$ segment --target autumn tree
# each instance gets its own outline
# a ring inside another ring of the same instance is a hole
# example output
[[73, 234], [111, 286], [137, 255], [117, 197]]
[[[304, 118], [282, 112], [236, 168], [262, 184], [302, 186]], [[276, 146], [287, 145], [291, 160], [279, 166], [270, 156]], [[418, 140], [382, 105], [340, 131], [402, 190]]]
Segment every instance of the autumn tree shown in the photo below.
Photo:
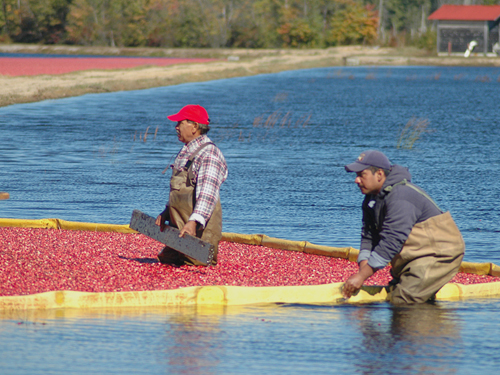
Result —
[[432, 44], [433, 31], [427, 28], [427, 16], [443, 3], [471, 1], [475, 3], [492, 3], [500, 0], [2, 0], [2, 10], [0, 14], [0, 41], [8, 41], [36, 43], [69, 43], [87, 45], [179, 47], [309, 48], [345, 44], [372, 43], [376, 41], [398, 45], [404, 44], [406, 34], [411, 39], [425, 35], [427, 44]]
[[307, 11], [307, 7], [302, 6], [308, 2], [304, 1], [299, 1], [285, 0], [280, 10], [280, 17], [279, 19], [280, 25], [277, 31], [281, 36], [284, 47], [294, 47], [315, 46], [317, 38], [317, 36], [310, 26], [310, 25], [306, 17]]
[[113, 0], [109, 2], [107, 29], [110, 45], [127, 46], [142, 46], [146, 44], [147, 36], [146, 32], [148, 20], [146, 17], [146, 7], [149, 0]]
[[70, 12], [68, 16], [68, 23], [67, 27], [68, 37], [68, 41], [76, 44], [89, 45], [96, 43], [109, 45], [110, 37], [113, 37], [107, 33], [107, 27], [108, 21], [107, 17], [108, 11], [108, 0], [74, 0], [70, 7]]
[[146, 45], [152, 47], [173, 47], [177, 46], [177, 27], [179, 26], [180, 8], [179, 1], [159, 0], [152, 0], [147, 3], [145, 11], [147, 20], [145, 32], [146, 36]]
[[280, 11], [282, 5], [282, 1], [276, 0], [257, 0], [255, 1], [245, 0], [240, 2], [241, 10], [238, 14], [238, 18], [231, 25], [231, 33], [229, 38], [230, 44], [236, 47], [259, 48], [272, 48], [278, 46], [282, 40], [278, 32]]
[[0, 29], [3, 35], [16, 42], [23, 43], [36, 43], [40, 42], [48, 44], [59, 43], [65, 38], [66, 19], [69, 9], [70, 0], [2, 0], [2, 11], [0, 17]]
[[148, 0], [73, 0], [68, 17], [68, 23], [67, 27], [68, 35], [68, 41], [73, 43], [87, 45], [132, 46], [137, 46], [144, 45], [147, 39], [146, 30], [147, 19], [146, 17]]
[[365, 6], [361, 3], [354, 0], [344, 0], [340, 8], [333, 15], [330, 20], [330, 26], [331, 30], [326, 42], [330, 45], [363, 44], [373, 43], [377, 37], [378, 13], [373, 10], [373, 6]]

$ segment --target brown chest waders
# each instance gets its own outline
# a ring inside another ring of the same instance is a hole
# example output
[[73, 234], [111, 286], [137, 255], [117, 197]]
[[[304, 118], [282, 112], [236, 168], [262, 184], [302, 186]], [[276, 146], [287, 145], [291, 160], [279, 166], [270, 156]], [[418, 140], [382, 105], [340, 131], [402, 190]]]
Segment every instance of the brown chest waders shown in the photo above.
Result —
[[388, 297], [391, 302], [398, 304], [409, 304], [426, 302], [457, 274], [464, 255], [465, 245], [461, 234], [449, 212], [447, 212], [430, 218], [414, 226], [400, 253], [393, 258], [391, 273], [394, 279], [390, 284]]
[[[178, 170], [173, 168], [172, 177], [170, 183], [169, 206], [168, 204], [170, 219], [168, 224], [180, 229], [187, 223], [194, 209], [196, 201], [196, 182], [192, 170], [192, 163], [196, 155], [205, 147], [213, 143], [209, 142], [202, 145], [190, 156], [184, 168]], [[205, 227], [197, 226], [196, 237], [201, 239], [214, 245], [214, 256], [211, 265], [217, 264], [218, 243], [222, 237], [222, 211], [219, 199], [212, 214]], [[158, 254], [159, 262], [168, 264], [179, 265], [187, 264], [190, 265], [207, 265], [176, 251], [167, 246]]]

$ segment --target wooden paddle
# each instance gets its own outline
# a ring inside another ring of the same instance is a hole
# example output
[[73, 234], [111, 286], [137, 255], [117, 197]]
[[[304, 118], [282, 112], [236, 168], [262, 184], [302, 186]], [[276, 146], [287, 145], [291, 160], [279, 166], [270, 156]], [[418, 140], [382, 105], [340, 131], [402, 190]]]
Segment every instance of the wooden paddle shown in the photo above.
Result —
[[9, 197], [9, 193], [5, 192], [0, 192], [0, 200], [4, 200], [9, 199], [10, 195]]

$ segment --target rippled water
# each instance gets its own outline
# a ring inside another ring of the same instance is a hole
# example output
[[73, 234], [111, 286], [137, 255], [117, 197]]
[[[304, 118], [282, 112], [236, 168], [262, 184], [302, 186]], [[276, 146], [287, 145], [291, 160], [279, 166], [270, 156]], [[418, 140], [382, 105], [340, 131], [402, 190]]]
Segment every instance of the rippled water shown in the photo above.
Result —
[[[498, 107], [500, 68], [389, 67], [359, 67], [314, 69], [182, 85], [139, 91], [92, 95], [0, 108], [0, 191], [9, 191], [11, 199], [0, 202], [0, 217], [35, 219], [54, 217], [66, 220], [128, 224], [133, 208], [157, 216], [166, 202], [169, 175], [161, 173], [181, 147], [166, 116], [191, 102], [207, 107], [214, 127], [209, 134], [225, 154], [230, 172], [221, 192], [225, 232], [254, 233], [333, 246], [359, 246], [360, 206], [363, 197], [342, 166], [353, 161], [362, 150], [374, 148], [384, 151], [393, 162], [410, 167], [414, 182], [423, 187], [442, 208], [451, 212], [466, 241], [466, 261], [500, 263], [500, 210], [496, 207], [500, 189], [500, 119]], [[2, 368], [42, 371], [43, 356], [52, 355], [48, 372], [80, 373], [92, 362], [95, 372], [239, 373], [312, 371], [328, 373], [332, 368], [357, 373], [422, 373], [471, 373], [482, 366], [490, 369], [498, 361], [494, 341], [498, 300], [482, 302], [440, 303], [421, 314], [396, 310], [385, 304], [370, 306], [252, 308], [235, 313], [146, 312], [138, 315], [117, 314], [72, 318], [67, 313], [41, 320], [30, 317], [20, 325], [17, 317], [0, 320], [0, 337], [15, 337], [3, 343], [2, 358], [31, 358], [19, 364], [13, 359]], [[396, 148], [402, 127], [413, 118], [429, 121], [428, 129], [410, 150]], [[187, 350], [201, 356], [194, 361]]]
[[[500, 68], [483, 68], [392, 67], [388, 68], [332, 68], [304, 70], [137, 91], [94, 95], [0, 108], [0, 126], [3, 141], [0, 147], [0, 190], [10, 192], [11, 200], [2, 202], [0, 216], [25, 219], [55, 217], [66, 220], [128, 224], [133, 209], [139, 209], [154, 216], [161, 212], [166, 201], [169, 175], [161, 173], [180, 148], [171, 122], [165, 118], [187, 103], [200, 103], [208, 109], [213, 125], [210, 135], [226, 155], [230, 173], [221, 193], [224, 213], [224, 232], [262, 233], [272, 236], [327, 245], [359, 247], [360, 207], [362, 196], [343, 167], [365, 149], [376, 148], [386, 153], [392, 161], [410, 167], [414, 181], [428, 191], [443, 209], [450, 210], [464, 236], [467, 246], [466, 261], [500, 261], [497, 198], [500, 192], [500, 158], [498, 152], [500, 133], [498, 104]], [[413, 118], [429, 120], [428, 129], [410, 150], [396, 148], [402, 127]], [[139, 139], [147, 131], [146, 142]]]
[[258, 306], [218, 310], [187, 308], [169, 310], [165, 309], [98, 311], [84, 311], [66, 310], [4, 316], [0, 323], [0, 368], [7, 374], [84, 374], [88, 373], [111, 374], [259, 374], [457, 374], [496, 373], [500, 355], [497, 349], [500, 326], [487, 320], [500, 309], [500, 302], [496, 301], [441, 302], [437, 305], [428, 305], [399, 308], [381, 304], [362, 306], [312, 306], [306, 305]]

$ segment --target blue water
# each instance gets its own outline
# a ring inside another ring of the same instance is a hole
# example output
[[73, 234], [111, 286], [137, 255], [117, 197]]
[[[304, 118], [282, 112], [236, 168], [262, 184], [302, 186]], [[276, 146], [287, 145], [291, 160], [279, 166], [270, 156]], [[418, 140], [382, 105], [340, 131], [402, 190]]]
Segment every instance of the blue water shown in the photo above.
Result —
[[386, 304], [363, 306], [330, 306], [290, 305], [198, 310], [194, 308], [164, 309], [83, 311], [65, 310], [3, 316], [0, 322], [0, 369], [6, 374], [230, 374], [429, 374], [497, 374], [500, 355], [498, 348], [499, 324], [491, 316], [497, 316], [500, 303], [496, 301], [442, 302], [434, 306], [392, 307]]
[[[156, 217], [166, 203], [169, 175], [161, 173], [181, 147], [168, 116], [188, 103], [205, 105], [213, 122], [209, 136], [218, 144], [228, 161], [229, 175], [221, 190], [225, 232], [253, 233], [332, 246], [359, 246], [362, 195], [343, 166], [353, 161], [363, 150], [375, 148], [385, 152], [393, 162], [409, 167], [415, 183], [424, 188], [442, 208], [451, 212], [466, 241], [466, 261], [500, 263], [500, 210], [496, 207], [500, 189], [500, 119], [499, 112], [500, 68], [411, 67], [356, 67], [303, 70], [128, 92], [100, 94], [0, 108], [0, 191], [10, 192], [11, 199], [0, 202], [0, 217], [31, 219], [54, 217], [67, 220], [127, 224], [134, 208]], [[138, 314], [96, 312], [88, 318], [69, 316], [67, 311], [54, 312], [54, 316], [4, 317], [0, 322], [2, 368], [23, 373], [84, 373], [86, 368], [95, 372], [212, 373], [336, 373], [473, 373], [480, 368], [491, 373], [499, 362], [496, 348], [498, 300], [458, 302], [441, 302], [422, 311], [401, 314], [389, 305], [324, 307], [303, 306], [257, 307], [235, 312], [148, 311]], [[427, 129], [410, 149], [396, 148], [402, 127], [412, 119], [428, 121]], [[30, 359], [18, 362], [22, 349], [30, 354]], [[45, 356], [52, 358], [43, 366]]]

